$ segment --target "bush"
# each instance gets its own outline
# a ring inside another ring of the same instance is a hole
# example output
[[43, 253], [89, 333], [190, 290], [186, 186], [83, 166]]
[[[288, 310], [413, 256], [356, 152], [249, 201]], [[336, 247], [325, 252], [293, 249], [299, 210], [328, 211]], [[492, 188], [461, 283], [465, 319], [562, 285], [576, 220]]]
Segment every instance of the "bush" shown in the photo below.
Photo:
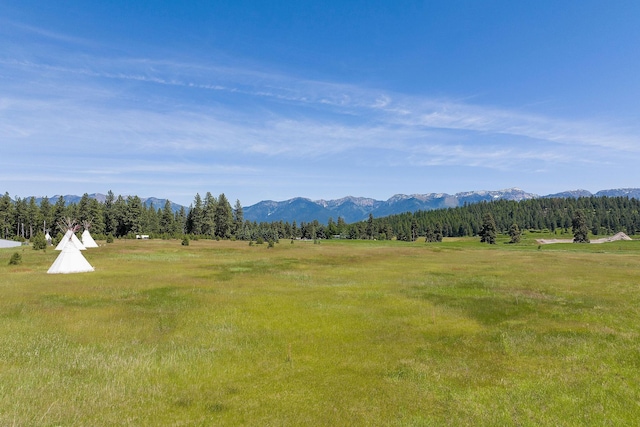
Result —
[[114, 239], [113, 235], [111, 233], [107, 236], [106, 241], [106, 243], [113, 243]]
[[189, 246], [190, 242], [189, 237], [185, 236], [182, 240], [181, 245], [184, 246]]
[[256, 244], [264, 244], [264, 239], [262, 237], [258, 237], [256, 240]]
[[46, 250], [47, 245], [47, 241], [44, 234], [42, 232], [38, 232], [37, 234], [30, 239], [32, 246], [33, 250]]
[[273, 248], [274, 246], [274, 242], [273, 240], [269, 240], [268, 243], [268, 248]]
[[22, 263], [22, 257], [20, 253], [16, 252], [11, 256], [11, 257], [9, 261], [9, 265], [18, 265]]

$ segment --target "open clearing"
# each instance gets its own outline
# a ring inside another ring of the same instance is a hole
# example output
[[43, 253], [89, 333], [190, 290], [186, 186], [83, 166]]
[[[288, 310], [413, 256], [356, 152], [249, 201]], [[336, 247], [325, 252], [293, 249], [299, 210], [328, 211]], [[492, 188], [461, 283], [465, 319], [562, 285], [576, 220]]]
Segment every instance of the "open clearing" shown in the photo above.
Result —
[[625, 241], [596, 245], [550, 245], [540, 249], [534, 239], [519, 245], [481, 245], [472, 240], [456, 239], [439, 244], [353, 241], [294, 242], [283, 240], [273, 248], [241, 242], [192, 241], [186, 248], [178, 240], [119, 241], [85, 252], [96, 272], [70, 275], [46, 275], [58, 252], [20, 248], [24, 262], [16, 267], [7, 264], [14, 249], [0, 249], [0, 425], [388, 425], [392, 426], [481, 425], [638, 425], [640, 414], [640, 241]]

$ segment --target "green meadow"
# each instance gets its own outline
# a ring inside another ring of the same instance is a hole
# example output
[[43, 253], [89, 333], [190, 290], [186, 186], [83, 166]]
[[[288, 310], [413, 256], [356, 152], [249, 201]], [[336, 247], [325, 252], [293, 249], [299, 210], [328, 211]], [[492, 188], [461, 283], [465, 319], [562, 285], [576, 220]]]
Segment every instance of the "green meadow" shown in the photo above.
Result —
[[242, 242], [199, 240], [182, 247], [179, 240], [119, 240], [84, 253], [96, 272], [65, 275], [45, 274], [59, 252], [19, 248], [22, 264], [8, 265], [14, 249], [0, 249], [0, 426], [130, 425], [141, 426], [171, 425], [324, 426], [376, 425], [391, 426], [585, 426], [623, 426], [640, 424], [640, 240], [594, 245], [563, 244], [539, 246], [529, 237], [519, 244], [482, 245], [475, 239], [450, 239], [438, 244], [374, 241], [279, 242], [274, 248]]

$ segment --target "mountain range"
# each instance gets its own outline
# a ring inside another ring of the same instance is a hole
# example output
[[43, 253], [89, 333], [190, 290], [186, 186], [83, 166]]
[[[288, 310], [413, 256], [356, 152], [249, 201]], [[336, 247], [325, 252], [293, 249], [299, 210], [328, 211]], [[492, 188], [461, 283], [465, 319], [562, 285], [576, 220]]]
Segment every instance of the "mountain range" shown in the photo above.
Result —
[[[494, 191], [476, 191], [462, 192], [452, 195], [444, 193], [413, 194], [411, 195], [397, 194], [385, 201], [368, 198], [350, 196], [333, 200], [314, 200], [298, 197], [283, 201], [263, 201], [243, 208], [245, 220], [260, 222], [284, 221], [301, 223], [316, 220], [325, 225], [331, 217], [335, 222], [339, 217], [348, 223], [366, 220], [370, 214], [377, 218], [408, 212], [457, 207], [485, 201], [502, 200], [512, 200], [517, 201], [538, 198], [573, 198], [594, 196], [599, 197], [626, 197], [640, 199], [640, 188], [627, 188], [604, 190], [593, 193], [586, 190], [574, 190], [542, 196], [524, 191], [518, 188]], [[140, 199], [148, 207], [152, 205], [156, 209], [162, 209], [167, 200], [150, 197]], [[71, 195], [62, 196], [66, 203], [78, 203], [82, 197]], [[88, 196], [103, 203], [107, 197], [103, 194], [95, 193]], [[174, 213], [182, 208], [188, 208], [172, 202]], [[57, 195], [48, 200], [53, 204], [61, 196]], [[35, 201], [39, 203], [42, 198], [37, 196]]]
[[640, 198], [640, 189], [634, 188], [603, 190], [594, 194], [586, 190], [576, 190], [542, 196], [524, 191], [518, 188], [512, 188], [498, 191], [473, 191], [457, 193], [453, 195], [442, 193], [416, 194], [408, 195], [398, 194], [385, 201], [359, 197], [346, 197], [335, 200], [312, 200], [300, 197], [280, 202], [272, 201], [262, 201], [258, 203], [244, 208], [244, 219], [260, 222], [285, 221], [309, 222], [315, 219], [324, 224], [331, 218], [336, 221], [339, 216], [349, 223], [366, 220], [370, 214], [377, 218], [401, 213], [463, 206], [469, 204], [497, 200], [511, 200], [518, 201], [539, 198], [573, 198], [594, 196], [599, 197], [619, 197]]

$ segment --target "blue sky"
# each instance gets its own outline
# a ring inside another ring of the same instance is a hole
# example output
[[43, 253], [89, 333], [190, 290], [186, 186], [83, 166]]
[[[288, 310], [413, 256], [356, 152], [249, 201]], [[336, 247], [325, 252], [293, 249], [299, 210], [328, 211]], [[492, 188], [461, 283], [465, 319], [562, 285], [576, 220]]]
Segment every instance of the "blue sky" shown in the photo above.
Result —
[[335, 199], [349, 195], [387, 199], [395, 194], [492, 190], [516, 187], [541, 195], [579, 188], [594, 191], [622, 187], [640, 187], [640, 1], [326, 1], [79, 1], [0, 0], [0, 192], [20, 197], [99, 192], [165, 198], [188, 206], [197, 193], [222, 194], [247, 206], [262, 200], [283, 200], [298, 196], [314, 199]]

